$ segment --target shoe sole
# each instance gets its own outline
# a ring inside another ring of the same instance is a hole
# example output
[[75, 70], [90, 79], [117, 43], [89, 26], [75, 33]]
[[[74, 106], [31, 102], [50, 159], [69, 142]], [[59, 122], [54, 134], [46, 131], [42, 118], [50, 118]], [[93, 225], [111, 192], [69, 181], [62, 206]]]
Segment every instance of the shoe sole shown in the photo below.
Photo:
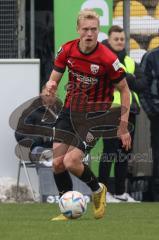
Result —
[[51, 221], [65, 221], [70, 220], [64, 216], [58, 216], [53, 218], [52, 217]]
[[68, 221], [70, 219], [52, 219], [49, 221]]

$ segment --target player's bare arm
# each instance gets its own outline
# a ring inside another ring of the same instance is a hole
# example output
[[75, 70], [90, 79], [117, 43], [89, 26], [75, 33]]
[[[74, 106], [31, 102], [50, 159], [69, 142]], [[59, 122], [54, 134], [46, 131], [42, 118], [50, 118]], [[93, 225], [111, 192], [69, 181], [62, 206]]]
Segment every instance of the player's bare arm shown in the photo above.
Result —
[[115, 86], [119, 91], [120, 92], [121, 104], [121, 116], [120, 123], [118, 131], [118, 135], [120, 138], [122, 142], [123, 147], [127, 150], [131, 148], [131, 138], [130, 134], [128, 130], [128, 122], [130, 107], [130, 92], [125, 78], [117, 84]]
[[54, 70], [53, 70], [47, 83], [46, 82], [46, 87], [48, 92], [48, 96], [51, 92], [52, 95], [55, 95], [56, 93], [57, 88], [60, 81], [63, 75], [63, 73], [58, 72]]

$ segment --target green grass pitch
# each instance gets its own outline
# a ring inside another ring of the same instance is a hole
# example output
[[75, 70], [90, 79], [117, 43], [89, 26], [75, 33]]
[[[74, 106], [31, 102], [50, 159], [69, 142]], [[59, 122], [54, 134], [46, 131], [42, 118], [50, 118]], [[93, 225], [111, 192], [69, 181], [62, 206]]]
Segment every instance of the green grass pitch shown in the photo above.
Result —
[[93, 217], [92, 208], [91, 204], [88, 204], [88, 208], [86, 214], [76, 220], [52, 222], [50, 221], [51, 217], [56, 216], [59, 212], [57, 204], [42, 204], [38, 203], [34, 204], [10, 204], [0, 203], [0, 239], [3, 240], [71, 240], [159, 240], [159, 203], [141, 203], [132, 204], [128, 203], [118, 204], [108, 204], [106, 214], [104, 218], [96, 221]]

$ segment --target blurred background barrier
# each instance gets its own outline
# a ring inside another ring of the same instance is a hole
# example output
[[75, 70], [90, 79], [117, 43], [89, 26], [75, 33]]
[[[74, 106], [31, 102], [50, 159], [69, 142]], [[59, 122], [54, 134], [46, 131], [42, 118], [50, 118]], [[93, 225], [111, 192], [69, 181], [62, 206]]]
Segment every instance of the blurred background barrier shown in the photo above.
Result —
[[[20, 116], [22, 108], [18, 110], [14, 120], [12, 118], [12, 125], [9, 125], [10, 115], [11, 117], [12, 112], [22, 104], [28, 100], [34, 97], [39, 95], [40, 68], [40, 63], [39, 59], [0, 59], [0, 74], [1, 78], [0, 99], [1, 118], [0, 119], [1, 130], [0, 139], [0, 164], [1, 162], [0, 171], [0, 177], [7, 177], [16, 178], [18, 169], [18, 162], [15, 153], [15, 148], [17, 144], [15, 138], [14, 134], [18, 121], [18, 117]], [[33, 174], [31, 174], [34, 179], [34, 186], [37, 190], [38, 186], [37, 179], [33, 172]], [[26, 180], [23, 176], [22, 181]]]

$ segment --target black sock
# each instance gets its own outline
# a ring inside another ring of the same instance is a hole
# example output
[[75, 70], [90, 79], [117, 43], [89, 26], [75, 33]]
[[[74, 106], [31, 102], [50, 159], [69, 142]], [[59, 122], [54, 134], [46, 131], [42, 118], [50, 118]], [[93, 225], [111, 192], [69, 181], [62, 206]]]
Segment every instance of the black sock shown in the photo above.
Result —
[[72, 191], [73, 187], [72, 180], [69, 173], [67, 172], [69, 171], [64, 171], [64, 172], [56, 174], [55, 172], [54, 175], [55, 182], [59, 192], [59, 196], [61, 197], [64, 193], [68, 191]]
[[84, 164], [84, 170], [82, 174], [79, 178], [81, 180], [87, 184], [91, 189], [93, 191], [97, 191], [100, 187], [100, 186], [96, 177], [87, 165]]

